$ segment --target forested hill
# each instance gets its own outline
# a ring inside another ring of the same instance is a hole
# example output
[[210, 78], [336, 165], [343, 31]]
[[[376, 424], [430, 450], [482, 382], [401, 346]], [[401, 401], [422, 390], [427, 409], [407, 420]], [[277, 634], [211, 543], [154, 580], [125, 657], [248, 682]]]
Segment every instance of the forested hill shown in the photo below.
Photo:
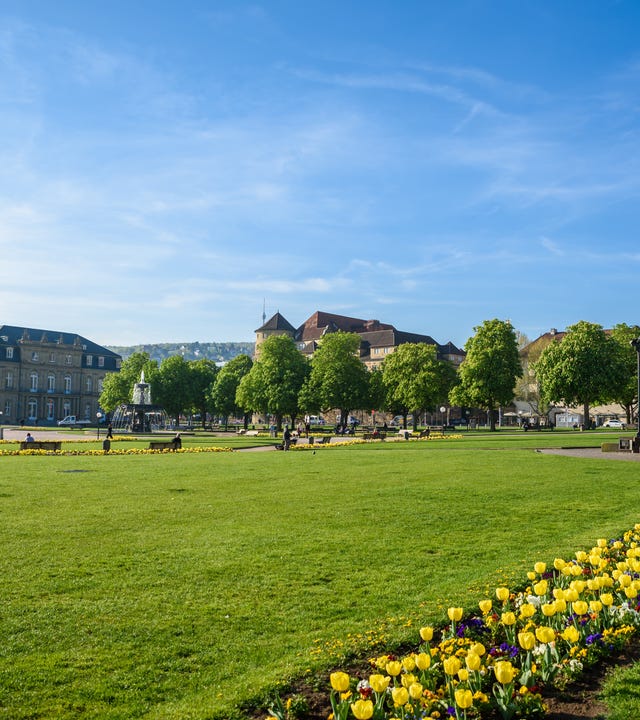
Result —
[[167, 357], [175, 355], [181, 355], [187, 360], [209, 359], [218, 362], [228, 361], [241, 354], [252, 356], [254, 349], [254, 343], [248, 342], [194, 342], [190, 343], [163, 343], [128, 346], [106, 346], [110, 350], [122, 356], [123, 361], [136, 352], [147, 352], [151, 358], [159, 363]]

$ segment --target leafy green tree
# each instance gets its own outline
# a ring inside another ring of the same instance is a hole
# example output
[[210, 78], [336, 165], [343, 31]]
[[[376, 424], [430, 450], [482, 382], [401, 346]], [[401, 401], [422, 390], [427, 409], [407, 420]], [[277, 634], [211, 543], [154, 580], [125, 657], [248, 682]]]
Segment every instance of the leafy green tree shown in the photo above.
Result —
[[237, 415], [242, 413], [244, 417], [244, 427], [247, 428], [250, 414], [244, 411], [236, 401], [237, 390], [243, 377], [248, 374], [253, 365], [252, 359], [247, 355], [241, 354], [232, 359], [221, 368], [214, 384], [209, 392], [210, 403], [217, 413], [225, 417], [225, 424], [230, 415]]
[[189, 389], [188, 394], [190, 399], [191, 409], [200, 414], [203, 427], [204, 427], [208, 411], [212, 408], [210, 392], [216, 380], [219, 370], [215, 362], [209, 359], [201, 359], [188, 362], [189, 376]]
[[191, 375], [188, 362], [180, 355], [174, 355], [163, 360], [157, 371], [152, 377], [153, 384], [152, 391], [152, 397], [155, 403], [163, 406], [168, 415], [174, 418], [176, 425], [179, 425], [180, 415], [191, 408], [193, 404], [193, 397], [191, 391]]
[[455, 368], [448, 362], [438, 360], [435, 346], [424, 343], [412, 344], [408, 343], [399, 346], [394, 352], [386, 357], [382, 365], [382, 379], [386, 391], [385, 404], [390, 410], [403, 415], [405, 429], [407, 425], [407, 414], [412, 411], [414, 431], [416, 429], [420, 413], [425, 410], [431, 410], [446, 400], [457, 379]]
[[279, 429], [284, 416], [290, 416], [292, 425], [299, 411], [298, 396], [309, 371], [308, 363], [298, 350], [293, 340], [287, 336], [271, 336], [261, 344], [259, 357], [254, 363], [250, 370], [240, 381], [236, 396], [237, 403], [246, 413], [251, 411], [274, 415]]
[[625, 409], [627, 424], [631, 424], [633, 420], [633, 411], [638, 402], [637, 392], [638, 386], [637, 372], [638, 368], [638, 355], [636, 349], [631, 345], [631, 341], [640, 337], [640, 326], [636, 325], [631, 326], [621, 323], [613, 327], [611, 334], [612, 338], [619, 346], [625, 368], [626, 381], [615, 394], [613, 399]]
[[496, 430], [496, 409], [501, 405], [507, 405], [512, 401], [517, 378], [522, 374], [516, 334], [509, 321], [494, 320], [484, 321], [481, 326], [474, 328], [475, 334], [465, 345], [466, 357], [459, 369], [459, 384], [450, 391], [450, 401], [453, 405], [478, 407], [488, 411], [491, 432]]
[[305, 410], [326, 412], [335, 408], [339, 409], [342, 422], [346, 424], [352, 410], [368, 408], [371, 404], [371, 398], [369, 392], [369, 373], [359, 358], [360, 337], [354, 333], [337, 332], [326, 335], [322, 340], [311, 361], [311, 373], [302, 390], [300, 403]]
[[[100, 405], [105, 411], [111, 413], [120, 405], [131, 403], [134, 385], [140, 380], [141, 372], [145, 370], [145, 380], [149, 383], [149, 378], [157, 367], [157, 363], [151, 360], [147, 352], [136, 352], [123, 361], [120, 371], [116, 373], [108, 373], [105, 377], [103, 384], [103, 389], [99, 399]], [[151, 386], [152, 399], [155, 387]]]
[[581, 321], [569, 327], [561, 340], [552, 342], [544, 349], [534, 367], [544, 397], [550, 402], [564, 402], [567, 406], [582, 405], [584, 422], [588, 428], [590, 407], [594, 403], [610, 402], [626, 383], [626, 370], [619, 344], [612, 337], [608, 336], [600, 325]]

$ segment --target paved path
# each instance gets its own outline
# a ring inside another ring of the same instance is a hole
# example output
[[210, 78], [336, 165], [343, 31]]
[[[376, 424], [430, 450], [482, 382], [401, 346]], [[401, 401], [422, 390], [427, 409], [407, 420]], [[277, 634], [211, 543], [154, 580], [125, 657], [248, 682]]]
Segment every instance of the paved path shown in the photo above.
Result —
[[612, 460], [631, 461], [640, 462], [640, 454], [628, 452], [611, 452], [603, 453], [600, 448], [555, 448], [553, 449], [539, 449], [536, 451], [545, 454], [562, 455], [582, 458]]

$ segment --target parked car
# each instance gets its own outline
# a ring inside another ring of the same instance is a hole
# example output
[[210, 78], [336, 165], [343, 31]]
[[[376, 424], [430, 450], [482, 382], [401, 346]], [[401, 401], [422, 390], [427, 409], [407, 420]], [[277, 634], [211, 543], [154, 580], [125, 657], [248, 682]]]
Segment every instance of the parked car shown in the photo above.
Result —
[[[389, 425], [392, 427], [403, 427], [403, 415], [397, 415], [390, 421]], [[408, 413], [407, 420], [407, 424], [408, 426], [413, 424], [413, 415]]]
[[312, 416], [309, 416], [309, 424], [312, 425], [325, 425], [325, 421], [322, 417], [314, 415], [310, 415]]
[[57, 422], [57, 426], [85, 426], [90, 425], [90, 420], [82, 419], [78, 419], [75, 415], [71, 415], [65, 417]]
[[625, 429], [625, 423], [617, 419], [609, 419], [603, 423], [602, 427], [612, 428]]

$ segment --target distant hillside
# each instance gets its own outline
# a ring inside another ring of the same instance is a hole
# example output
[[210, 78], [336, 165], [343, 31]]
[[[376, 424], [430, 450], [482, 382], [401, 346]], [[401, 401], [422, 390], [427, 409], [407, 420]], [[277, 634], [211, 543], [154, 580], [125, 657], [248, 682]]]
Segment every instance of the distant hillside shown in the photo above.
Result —
[[148, 344], [129, 346], [106, 346], [110, 350], [119, 354], [124, 360], [136, 352], [147, 352], [151, 359], [161, 363], [165, 358], [176, 355], [181, 355], [187, 360], [209, 359], [218, 362], [226, 362], [241, 354], [252, 356], [254, 349], [254, 343], [246, 342], [195, 342], [191, 343], [168, 343]]

